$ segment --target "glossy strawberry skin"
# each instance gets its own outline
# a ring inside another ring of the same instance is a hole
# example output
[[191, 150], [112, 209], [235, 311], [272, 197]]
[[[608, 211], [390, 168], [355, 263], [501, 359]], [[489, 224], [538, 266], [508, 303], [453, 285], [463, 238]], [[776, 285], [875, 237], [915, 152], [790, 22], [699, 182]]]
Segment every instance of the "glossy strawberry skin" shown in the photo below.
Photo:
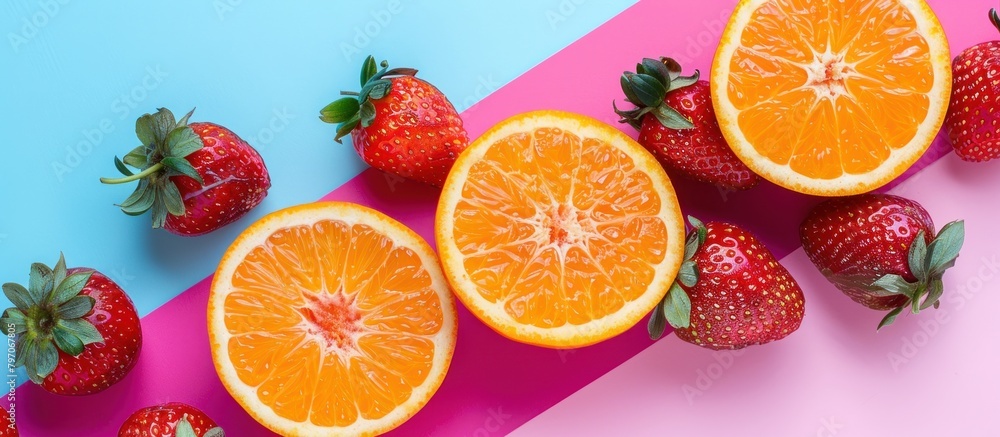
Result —
[[457, 156], [467, 147], [469, 140], [458, 113], [444, 95], [433, 85], [412, 76], [389, 77], [392, 84], [389, 93], [383, 98], [370, 100], [374, 106], [376, 115], [372, 124], [365, 128], [361, 123], [351, 131], [353, 144], [358, 154], [371, 166], [392, 174], [441, 187]]
[[140, 409], [129, 416], [119, 429], [118, 437], [173, 437], [177, 422], [186, 415], [189, 422], [194, 430], [196, 435], [200, 437], [207, 431], [218, 426], [213, 420], [200, 410], [187, 404], [176, 402]]
[[15, 424], [12, 420], [10, 413], [6, 409], [0, 408], [0, 414], [4, 415], [0, 419], [0, 437], [18, 437], [19, 435]]
[[683, 287], [691, 300], [690, 327], [675, 329], [675, 333], [681, 340], [712, 349], [738, 349], [782, 339], [799, 328], [804, 315], [804, 297], [798, 285], [789, 273], [754, 235], [734, 225], [710, 221], [706, 226], [706, 238], [692, 259], [697, 264], [698, 282], [692, 287]]
[[934, 236], [934, 224], [928, 212], [916, 202], [896, 196], [880, 194], [864, 194], [856, 196], [828, 200], [814, 208], [800, 226], [800, 237], [806, 254], [822, 273], [839, 289], [853, 300], [867, 307], [877, 310], [890, 310], [906, 303], [909, 299], [903, 295], [880, 296], [871, 284], [888, 273], [898, 275], [910, 282], [917, 281], [909, 267], [908, 256], [911, 245], [919, 232], [923, 231], [926, 242], [930, 243]]
[[1000, 105], [1000, 40], [980, 44], [965, 50], [954, 59], [953, 66], [953, 88], [948, 112], [944, 124], [948, 137], [958, 156], [965, 161], [979, 162], [1000, 158], [1000, 111], [995, 111]]
[[204, 147], [186, 157], [203, 179], [204, 187], [190, 177], [179, 175], [171, 177], [184, 199], [186, 213], [181, 216], [168, 215], [164, 228], [175, 234], [185, 236], [196, 236], [211, 232], [239, 219], [264, 200], [271, 185], [269, 174], [261, 156], [255, 149], [227, 128], [211, 123], [198, 122], [188, 124], [204, 143]]
[[[47, 376], [41, 385], [46, 390], [52, 393], [63, 395], [86, 395], [101, 392], [123, 379], [135, 367], [142, 345], [142, 336], [139, 316], [131, 300], [120, 287], [109, 278], [94, 270], [92, 275], [80, 294], [89, 296], [95, 299], [94, 309], [84, 318], [95, 326], [104, 339], [102, 342], [86, 345], [82, 354], [74, 357], [60, 350], [58, 364], [54, 372]], [[73, 268], [66, 271], [70, 275], [77, 272], [91, 271], [91, 269]]]
[[665, 168], [678, 172], [696, 180], [736, 190], [745, 190], [757, 185], [760, 179], [758, 175], [753, 172], [732, 152], [722, 134], [717, 122], [710, 94], [710, 87], [708, 81], [700, 80], [693, 84], [667, 93], [665, 103], [690, 119], [696, 127], [692, 129], [671, 129], [663, 126], [651, 112], [643, 117], [638, 142], [650, 151]]

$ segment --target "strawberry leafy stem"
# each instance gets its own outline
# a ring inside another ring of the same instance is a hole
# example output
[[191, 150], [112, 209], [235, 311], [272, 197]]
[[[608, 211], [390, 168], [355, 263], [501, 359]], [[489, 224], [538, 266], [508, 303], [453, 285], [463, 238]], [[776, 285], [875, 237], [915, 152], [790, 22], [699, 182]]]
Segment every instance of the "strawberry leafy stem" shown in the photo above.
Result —
[[[125, 176], [118, 178], [100, 178], [101, 182], [107, 184], [119, 184], [140, 181], [131, 195], [118, 205], [125, 214], [132, 215], [140, 215], [152, 209], [152, 220], [154, 229], [164, 226], [168, 214], [181, 217], [186, 211], [181, 194], [171, 177], [181, 175], [189, 177], [203, 186], [204, 181], [187, 157], [204, 147], [202, 140], [187, 123], [194, 110], [194, 108], [179, 120], [175, 120], [172, 112], [164, 108], [159, 108], [155, 114], [145, 114], [136, 121], [136, 134], [142, 144], [125, 155], [123, 159], [115, 158], [115, 166]], [[132, 172], [128, 167], [139, 169], [138, 173]]]
[[627, 123], [637, 129], [641, 129], [642, 119], [647, 114], [653, 114], [664, 127], [677, 130], [690, 129], [695, 127], [692, 121], [664, 102], [666, 95], [672, 91], [692, 85], [699, 80], [700, 72], [696, 70], [692, 76], [681, 76], [681, 66], [674, 59], [662, 57], [658, 60], [645, 57], [637, 66], [635, 72], [624, 71], [620, 79], [621, 88], [626, 97], [626, 101], [635, 106], [633, 110], [621, 110], [613, 100], [614, 111], [621, 117], [619, 123]]
[[949, 223], [943, 227], [928, 245], [923, 231], [918, 232], [908, 252], [908, 266], [916, 281], [910, 282], [900, 275], [888, 274], [876, 280], [871, 286], [877, 295], [902, 295], [908, 297], [904, 303], [888, 312], [878, 325], [878, 329], [888, 326], [908, 307], [911, 313], [916, 314], [931, 307], [938, 308], [944, 289], [942, 278], [946, 270], [954, 266], [965, 238], [964, 221], [959, 220]]
[[364, 127], [370, 126], [374, 121], [376, 115], [373, 100], [380, 100], [390, 93], [392, 83], [390, 78], [401, 76], [416, 76], [417, 70], [410, 68], [388, 68], [388, 62], [384, 60], [377, 66], [374, 56], [368, 56], [363, 64], [360, 77], [361, 92], [344, 91], [340, 94], [346, 96], [335, 101], [320, 110], [320, 120], [333, 124], [338, 124], [335, 139], [338, 143], [360, 123]]
[[61, 254], [54, 268], [38, 263], [32, 264], [27, 288], [15, 283], [7, 283], [2, 286], [3, 293], [14, 306], [5, 310], [0, 321], [5, 327], [13, 326], [16, 337], [15, 366], [24, 366], [28, 376], [34, 383], [40, 383], [57, 368], [59, 351], [74, 356], [80, 355], [86, 345], [103, 341], [103, 337], [93, 324], [83, 318], [93, 310], [95, 298], [80, 294], [92, 275], [93, 271], [82, 271], [68, 274], [64, 258]]
[[676, 281], [672, 284], [667, 293], [652, 312], [647, 328], [650, 338], [656, 340], [663, 336], [667, 322], [675, 329], [690, 327], [691, 300], [684, 288], [692, 288], [697, 284], [699, 276], [697, 263], [693, 259], [698, 250], [704, 243], [707, 237], [707, 228], [702, 222], [692, 216], [687, 217], [693, 228], [687, 238], [683, 259]]
[[[198, 437], [193, 427], [187, 419], [187, 414], [184, 414], [181, 419], [180, 418], [175, 426], [174, 433], [175, 437]], [[221, 427], [216, 427], [205, 431], [202, 437], [226, 437], [224, 432]]]

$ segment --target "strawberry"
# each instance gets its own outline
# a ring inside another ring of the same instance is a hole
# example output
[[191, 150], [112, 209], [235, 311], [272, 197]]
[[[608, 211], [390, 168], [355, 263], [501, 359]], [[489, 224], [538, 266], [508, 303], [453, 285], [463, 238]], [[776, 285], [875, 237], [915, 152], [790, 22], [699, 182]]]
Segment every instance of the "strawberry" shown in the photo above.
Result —
[[6, 409], [0, 408], [0, 411], [2, 411], [3, 415], [0, 419], [0, 437], [18, 437], [19, 434], [16, 427], [14, 419], [14, 415]]
[[639, 131], [638, 142], [651, 152], [666, 169], [680, 173], [693, 179], [733, 190], [745, 190], [757, 185], [761, 178], [753, 172], [733, 153], [722, 134], [718, 124], [712, 102], [709, 83], [699, 79], [700, 73], [696, 70], [693, 76], [681, 76], [681, 67], [674, 59], [664, 57], [659, 60], [645, 58], [636, 67], [636, 72], [625, 72], [619, 79], [627, 101], [636, 107], [630, 111], [619, 110], [613, 102], [616, 113], [621, 117], [620, 122], [629, 124]]
[[891, 323], [908, 306], [914, 314], [932, 306], [937, 308], [943, 291], [942, 274], [954, 264], [964, 240], [964, 222], [958, 221], [947, 224], [935, 235], [933, 221], [925, 209], [915, 201], [892, 195], [870, 193], [851, 197], [830, 199], [814, 207], [800, 226], [800, 237], [806, 254], [828, 280], [854, 301], [872, 309], [889, 312], [879, 325], [879, 329]]
[[148, 407], [136, 411], [126, 419], [119, 430], [118, 437], [221, 437], [225, 434], [213, 420], [200, 410], [190, 405], [178, 402], [174, 402], [166, 404]]
[[651, 338], [655, 340], [663, 334], [666, 322], [674, 327], [674, 332], [680, 340], [711, 349], [738, 349], [782, 339], [799, 328], [804, 315], [804, 300], [803, 293], [794, 279], [754, 235], [732, 224], [717, 222], [702, 223], [692, 217], [688, 217], [694, 229], [689, 235], [685, 249], [685, 258], [676, 281], [651, 316], [648, 328]]
[[[944, 124], [949, 139], [958, 156], [965, 161], [979, 162], [1000, 158], [1000, 113], [995, 112], [995, 108], [1000, 99], [1000, 80], [996, 76], [1000, 63], [1000, 41], [990, 41], [973, 46], [963, 51], [954, 59], [952, 92], [948, 111]], [[991, 9], [989, 14], [994, 26], [1000, 31], [1000, 17], [995, 9]]]
[[[227, 128], [211, 123], [186, 123], [194, 110], [177, 122], [169, 110], [160, 107], [157, 113], [141, 115], [136, 124], [136, 132], [142, 144], [120, 159], [115, 156], [115, 165], [126, 177], [116, 179], [102, 178], [103, 183], [117, 184], [140, 180], [136, 189], [119, 207], [127, 214], [136, 216], [152, 209], [153, 228], [163, 228], [172, 233], [184, 236], [195, 236], [211, 232], [240, 218], [264, 199], [270, 186], [269, 174], [261, 157], [256, 150]], [[126, 165], [142, 170], [134, 174]]]
[[370, 55], [364, 63], [361, 75], [361, 93], [347, 92], [340, 93], [348, 96], [335, 101], [322, 109], [320, 119], [328, 123], [339, 123], [335, 140], [339, 143], [342, 137], [350, 133], [357, 153], [370, 165], [385, 172], [440, 187], [459, 153], [465, 149], [469, 142], [462, 120], [452, 104], [436, 87], [414, 76], [417, 71], [409, 68], [397, 68], [389, 70], [387, 61], [381, 61], [381, 69], [377, 70], [374, 58]]
[[62, 255], [53, 269], [39, 262], [31, 265], [28, 288], [12, 283], [3, 284], [3, 292], [15, 306], [4, 311], [2, 322], [5, 326], [13, 326], [16, 334], [16, 349], [15, 366], [24, 366], [28, 377], [49, 392], [65, 395], [85, 395], [103, 391], [124, 378], [135, 366], [142, 344], [140, 320], [132, 301], [119, 286], [106, 276], [92, 269], [82, 268], [67, 269]]

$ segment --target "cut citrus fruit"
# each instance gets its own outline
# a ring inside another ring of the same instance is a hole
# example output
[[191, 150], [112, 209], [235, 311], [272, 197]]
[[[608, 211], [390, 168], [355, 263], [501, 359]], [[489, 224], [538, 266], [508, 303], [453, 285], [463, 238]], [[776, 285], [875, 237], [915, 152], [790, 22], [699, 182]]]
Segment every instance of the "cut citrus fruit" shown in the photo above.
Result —
[[940, 130], [947, 108], [952, 83], [948, 41], [935, 15], [923, 0], [742, 0], [733, 13], [716, 54], [711, 75], [713, 102], [722, 132], [736, 154], [756, 173], [783, 187], [808, 194], [836, 196], [866, 192], [882, 186], [904, 172], [923, 154]]
[[666, 293], [679, 268], [683, 256], [684, 228], [675, 193], [667, 176], [653, 156], [621, 131], [590, 117], [555, 111], [538, 111], [515, 116], [491, 128], [459, 156], [444, 185], [436, 216], [436, 239], [447, 278], [461, 301], [480, 319], [506, 337], [530, 344], [563, 348], [583, 346], [604, 340], [627, 330], [651, 311]]
[[432, 248], [413, 231], [377, 211], [349, 203], [323, 202], [289, 208], [267, 215], [244, 231], [225, 253], [212, 283], [208, 309], [208, 327], [213, 359], [219, 377], [233, 398], [260, 423], [282, 435], [372, 435], [394, 428], [416, 413], [439, 387], [451, 362], [456, 338], [456, 316], [453, 299]]

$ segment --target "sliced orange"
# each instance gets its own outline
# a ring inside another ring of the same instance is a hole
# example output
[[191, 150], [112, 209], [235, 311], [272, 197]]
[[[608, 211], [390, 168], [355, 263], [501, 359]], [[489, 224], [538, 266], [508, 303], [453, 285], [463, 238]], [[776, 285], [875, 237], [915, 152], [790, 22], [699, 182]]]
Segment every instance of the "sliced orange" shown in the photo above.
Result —
[[417, 412], [439, 387], [451, 362], [456, 338], [456, 316], [453, 299], [432, 248], [413, 231], [377, 211], [349, 203], [323, 202], [289, 208], [267, 215], [244, 231], [225, 253], [212, 283], [208, 309], [208, 326], [213, 360], [220, 378], [231, 395], [254, 418], [273, 431], [288, 436], [343, 435], [373, 435], [395, 428]]
[[742, 0], [733, 13], [716, 54], [711, 75], [713, 102], [722, 132], [736, 154], [754, 171], [778, 185], [806, 194], [837, 196], [866, 192], [882, 186], [904, 172], [924, 153], [939, 131], [947, 110], [951, 85], [949, 45], [938, 19], [923, 0]]
[[557, 111], [538, 111], [515, 116], [492, 127], [459, 156], [444, 185], [436, 215], [436, 239], [446, 275], [459, 299], [480, 319], [506, 337], [530, 344], [563, 348], [583, 346], [601, 341], [627, 330], [650, 312], [666, 293], [682, 262], [684, 229], [677, 199], [668, 177], [652, 155], [618, 129], [589, 117]]

